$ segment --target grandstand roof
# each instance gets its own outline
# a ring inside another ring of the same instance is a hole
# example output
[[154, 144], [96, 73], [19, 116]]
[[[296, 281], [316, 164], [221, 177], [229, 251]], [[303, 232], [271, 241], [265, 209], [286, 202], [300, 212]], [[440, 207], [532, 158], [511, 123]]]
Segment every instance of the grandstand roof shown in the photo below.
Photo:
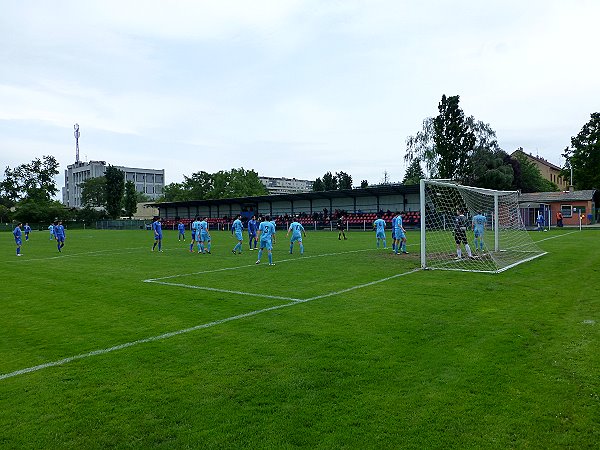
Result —
[[349, 197], [350, 198], [360, 197], [379, 196], [411, 194], [415, 194], [419, 193], [419, 185], [386, 184], [372, 187], [353, 189], [326, 191], [318, 191], [290, 194], [271, 195], [244, 197], [203, 200], [193, 200], [172, 202], [152, 203], [148, 206], [160, 207], [197, 206], [207, 206], [237, 204], [280, 201], [311, 200]]

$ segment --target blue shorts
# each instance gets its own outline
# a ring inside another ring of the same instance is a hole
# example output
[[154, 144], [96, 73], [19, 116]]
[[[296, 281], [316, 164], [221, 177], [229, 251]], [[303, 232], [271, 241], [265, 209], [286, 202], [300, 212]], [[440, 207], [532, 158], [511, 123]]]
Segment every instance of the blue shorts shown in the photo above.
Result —
[[399, 240], [404, 238], [406, 237], [404, 232], [400, 229], [396, 228], [395, 233], [394, 231], [395, 240]]
[[376, 238], [379, 239], [385, 239], [385, 232], [376, 232]]
[[256, 232], [250, 232], [249, 230], [248, 234], [250, 238], [256, 238]]
[[19, 238], [15, 238], [15, 242], [17, 246], [23, 245], [22, 244], [22, 240], [19, 236]]
[[203, 242], [210, 241], [210, 236], [208, 232], [201, 232], [199, 241]]
[[240, 241], [243, 240], [243, 236], [242, 231], [235, 231], [235, 233], [236, 239]]
[[191, 236], [192, 236], [192, 240], [195, 240], [196, 236], [196, 232], [194, 231], [192, 231]]
[[260, 242], [260, 247], [261, 249], [265, 248], [268, 250], [272, 250], [272, 240], [269, 238], [265, 239], [261, 239]]
[[162, 240], [163, 236], [161, 232], [160, 234], [156, 235], [156, 233], [154, 239], [157, 240]]
[[483, 237], [483, 230], [481, 230], [475, 229], [474, 232], [474, 237], [476, 238]]
[[297, 241], [300, 243], [302, 243], [302, 236], [300, 235], [292, 235], [291, 239], [291, 243], [293, 243]]

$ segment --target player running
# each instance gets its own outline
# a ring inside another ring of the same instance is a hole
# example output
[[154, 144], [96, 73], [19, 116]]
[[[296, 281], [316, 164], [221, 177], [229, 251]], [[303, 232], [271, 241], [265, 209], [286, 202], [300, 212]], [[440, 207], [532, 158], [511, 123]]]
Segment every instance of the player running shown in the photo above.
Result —
[[275, 265], [272, 260], [272, 238], [275, 233], [275, 228], [273, 224], [270, 220], [270, 216], [266, 216], [264, 221], [260, 223], [258, 231], [258, 235], [260, 246], [258, 253], [258, 258], [255, 264], [260, 264], [261, 259], [263, 250], [266, 248], [268, 252], [268, 258], [270, 266]]
[[23, 230], [25, 237], [25, 241], [28, 241], [29, 239], [29, 233], [31, 232], [31, 228], [28, 223], [25, 223]]
[[57, 221], [59, 222], [55, 222], [53, 229], [55, 238], [57, 242], [57, 248], [60, 253], [63, 246], [64, 248], [66, 235], [64, 227], [62, 224], [62, 221]]
[[380, 248], [380, 242], [384, 243], [382, 248], [387, 249], [385, 230], [386, 222], [382, 218], [381, 212], [377, 214], [377, 219], [373, 222], [373, 226], [376, 232], [376, 242], [377, 248]]
[[293, 248], [294, 242], [298, 242], [301, 256], [304, 252], [304, 248], [302, 239], [302, 235], [306, 236], [305, 230], [302, 224], [294, 220], [289, 226], [286, 236], [287, 238], [291, 231], [292, 235], [290, 242], [290, 254], [294, 253], [293, 252]]
[[238, 242], [232, 250], [232, 254], [242, 254], [243, 230], [243, 224], [241, 220], [241, 214], [238, 214], [232, 225], [231, 231], [232, 235], [235, 233], [235, 236]]
[[22, 231], [21, 229], [22, 223], [18, 223], [13, 232], [14, 237], [16, 246], [16, 256], [20, 257], [21, 256], [22, 236]]

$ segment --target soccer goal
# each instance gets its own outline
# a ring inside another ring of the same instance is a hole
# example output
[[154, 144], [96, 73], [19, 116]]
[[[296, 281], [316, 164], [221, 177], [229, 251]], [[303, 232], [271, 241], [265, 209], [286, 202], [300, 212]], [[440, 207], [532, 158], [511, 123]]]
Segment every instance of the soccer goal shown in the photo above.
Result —
[[[420, 185], [421, 231], [420, 251], [422, 268], [497, 273], [545, 254], [533, 241], [526, 230], [519, 211], [517, 191], [499, 191], [460, 185], [447, 180], [421, 180]], [[456, 251], [459, 243], [462, 255]]]

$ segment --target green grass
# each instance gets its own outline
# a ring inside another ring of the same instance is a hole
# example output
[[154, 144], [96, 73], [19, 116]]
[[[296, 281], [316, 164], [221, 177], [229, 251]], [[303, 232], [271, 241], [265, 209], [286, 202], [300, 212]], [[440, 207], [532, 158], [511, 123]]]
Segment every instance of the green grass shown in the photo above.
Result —
[[[59, 365], [0, 379], [0, 448], [273, 448], [421, 449], [426, 448], [596, 448], [600, 439], [600, 293], [600, 231], [573, 232], [565, 230], [531, 234], [549, 254], [496, 275], [441, 271], [411, 271], [419, 266], [416, 234], [408, 233], [410, 255], [393, 257], [388, 251], [374, 250], [374, 233], [350, 232], [348, 241], [338, 241], [335, 232], [308, 233], [305, 256], [290, 254], [282, 231], [273, 253], [276, 266], [254, 265], [256, 252], [231, 255], [234, 240], [229, 233], [213, 232], [213, 255], [190, 254], [173, 232], [166, 232], [163, 253], [151, 253], [149, 231], [68, 231], [66, 246], [60, 256], [46, 233], [35, 232], [23, 248], [24, 257], [16, 258], [11, 233], [0, 233], [1, 274], [0, 317], [0, 375], [80, 355], [84, 357]], [[88, 353], [207, 324], [194, 330], [94, 355]], [[143, 282], [150, 279], [184, 286]]]

